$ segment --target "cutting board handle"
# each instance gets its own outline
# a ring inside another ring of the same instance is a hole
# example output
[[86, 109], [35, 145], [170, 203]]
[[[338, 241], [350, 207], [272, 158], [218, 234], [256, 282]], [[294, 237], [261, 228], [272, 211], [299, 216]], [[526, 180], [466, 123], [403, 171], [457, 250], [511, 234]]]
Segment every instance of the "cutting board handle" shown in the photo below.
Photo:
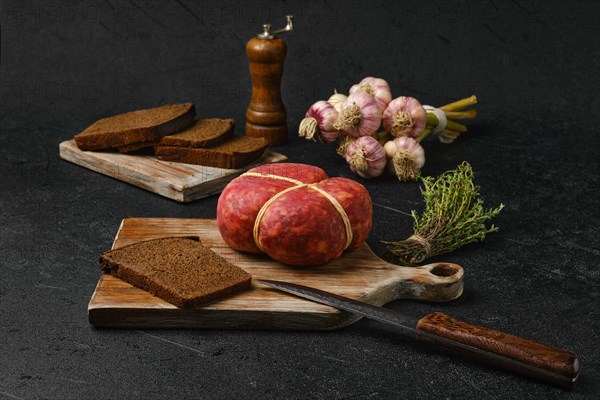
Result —
[[[473, 357], [481, 361], [525, 375], [544, 380], [565, 387], [572, 387], [579, 375], [579, 363], [575, 355], [567, 351], [549, 346], [509, 334], [494, 330], [469, 324], [455, 319], [441, 312], [435, 312], [420, 319], [417, 325], [417, 330], [428, 332], [438, 337], [446, 338], [475, 348], [494, 353], [519, 362], [526, 365], [514, 364], [500, 358], [491, 357], [481, 353], [455, 347], [447, 342], [437, 342], [435, 338], [418, 336], [419, 341], [433, 342], [445, 347]], [[529, 370], [527, 366], [537, 367]]]
[[439, 262], [416, 267], [406, 267], [393, 265], [393, 274], [394, 278], [391, 283], [392, 289], [385, 292], [392, 293], [392, 300], [413, 299], [422, 301], [445, 302], [458, 298], [463, 293], [463, 286], [464, 270], [460, 265], [447, 262]]

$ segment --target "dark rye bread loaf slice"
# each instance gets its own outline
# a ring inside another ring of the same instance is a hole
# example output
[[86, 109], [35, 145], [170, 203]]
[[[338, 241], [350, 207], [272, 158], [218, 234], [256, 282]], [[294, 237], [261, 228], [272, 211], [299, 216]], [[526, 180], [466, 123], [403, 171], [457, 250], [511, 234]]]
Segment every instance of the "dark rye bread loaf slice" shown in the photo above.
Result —
[[195, 117], [195, 108], [193, 103], [184, 103], [161, 106], [149, 109], [139, 110], [101, 119], [96, 122], [74, 137], [77, 146], [82, 150], [99, 150], [111, 148], [117, 148], [145, 142], [158, 142], [163, 136], [175, 133], [190, 126], [193, 122]]
[[147, 141], [143, 142], [139, 142], [121, 146], [116, 147], [117, 151], [120, 153], [129, 153], [147, 148], [154, 147], [157, 143], [158, 145], [158, 141]]
[[137, 287], [147, 291], [181, 308], [193, 308], [210, 301], [251, 286], [251, 275], [229, 262], [208, 248], [202, 245], [198, 237], [169, 237], [139, 242], [103, 253], [100, 258], [100, 269], [113, 275]]
[[210, 118], [196, 121], [192, 126], [183, 131], [176, 134], [163, 137], [158, 144], [164, 146], [169, 146], [192, 147], [196, 148], [203, 147], [210, 147], [230, 139], [233, 135], [235, 123], [233, 119]]
[[169, 161], [215, 167], [229, 169], [238, 169], [258, 159], [264, 152], [267, 146], [267, 141], [263, 138], [253, 138], [242, 136], [235, 136], [231, 139], [214, 147], [202, 148], [197, 148], [174, 146], [163, 146], [159, 144], [155, 148], [155, 153], [159, 159]]
[[188, 147], [206, 147], [215, 145], [231, 138], [233, 135], [235, 123], [233, 119], [228, 119], [210, 118], [196, 121], [189, 127], [181, 132], [171, 135], [164, 136], [160, 141], [147, 141], [134, 143], [127, 145], [119, 146], [115, 149], [121, 153], [128, 153], [155, 146], [160, 143], [162, 145], [170, 145]]

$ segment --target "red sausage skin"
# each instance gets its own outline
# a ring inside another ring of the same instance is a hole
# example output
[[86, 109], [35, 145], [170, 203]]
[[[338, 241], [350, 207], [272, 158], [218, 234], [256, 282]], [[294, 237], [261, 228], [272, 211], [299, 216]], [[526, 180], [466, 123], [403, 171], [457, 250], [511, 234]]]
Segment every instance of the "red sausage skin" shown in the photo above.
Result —
[[340, 256], [344, 250], [346, 239], [346, 233], [342, 218], [329, 200], [315, 190], [306, 187], [287, 192], [270, 204], [261, 221], [258, 239], [262, 249], [275, 260], [291, 265], [318, 265], [334, 259]]
[[258, 212], [269, 199], [281, 191], [297, 185], [291, 182], [265, 177], [242, 176], [234, 180], [224, 189], [217, 206], [217, 223], [223, 239], [234, 249], [247, 252], [258, 253], [262, 250], [277, 261], [290, 265], [306, 266], [323, 264], [337, 258], [346, 250], [355, 249], [364, 243], [370, 231], [372, 223], [372, 203], [367, 190], [357, 182], [344, 178], [329, 178], [320, 168], [299, 164], [275, 164], [256, 168], [250, 171], [293, 178], [304, 183], [314, 183], [316, 187], [326, 192], [338, 201], [344, 210], [352, 227], [352, 241], [346, 249], [347, 235], [343, 219], [339, 212], [328, 198], [311, 187], [301, 187], [289, 191], [279, 196], [266, 208], [259, 225], [258, 238], [259, 248], [254, 241], [253, 232], [255, 222]]
[[[236, 250], [253, 253], [262, 253], [254, 242], [253, 231], [254, 223], [257, 215], [264, 203], [277, 193], [296, 184], [287, 181], [265, 177], [241, 176], [229, 183], [223, 191], [218, 201], [217, 208], [217, 225], [223, 239], [228, 245]], [[304, 183], [315, 183], [328, 178], [327, 174], [320, 168], [303, 164], [285, 163], [264, 165], [254, 168], [249, 171], [268, 175], [281, 176], [297, 180]]]
[[345, 178], [336, 177], [324, 180], [316, 185], [332, 195], [344, 209], [352, 226], [353, 239], [347, 250], [352, 250], [362, 245], [366, 240], [372, 227], [372, 202], [369, 194], [364, 186], [352, 180]]

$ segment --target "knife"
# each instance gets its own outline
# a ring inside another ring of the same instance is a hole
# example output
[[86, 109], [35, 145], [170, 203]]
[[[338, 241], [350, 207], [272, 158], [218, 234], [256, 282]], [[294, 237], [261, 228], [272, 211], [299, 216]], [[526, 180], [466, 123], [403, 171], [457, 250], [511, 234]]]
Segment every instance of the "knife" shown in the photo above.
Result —
[[401, 328], [405, 331], [416, 335], [417, 341], [433, 343], [500, 368], [538, 379], [567, 388], [572, 388], [579, 375], [579, 362], [575, 355], [569, 352], [506, 333], [465, 323], [440, 312], [435, 312], [422, 317], [418, 321], [401, 313], [317, 289], [293, 283], [272, 280], [258, 279], [258, 281], [268, 286], [291, 294]]

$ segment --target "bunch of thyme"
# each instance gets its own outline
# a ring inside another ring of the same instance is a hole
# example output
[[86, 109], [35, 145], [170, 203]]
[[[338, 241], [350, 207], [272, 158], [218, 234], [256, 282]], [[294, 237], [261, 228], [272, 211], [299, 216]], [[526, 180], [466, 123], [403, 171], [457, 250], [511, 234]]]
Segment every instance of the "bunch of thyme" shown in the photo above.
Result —
[[448, 171], [437, 178], [431, 177], [420, 177], [424, 187], [421, 189], [425, 204], [425, 209], [421, 216], [417, 215], [416, 211], [412, 210], [412, 216], [414, 220], [414, 234], [407, 239], [395, 242], [381, 241], [386, 244], [392, 261], [412, 265], [416, 264], [432, 256], [449, 252], [469, 243], [483, 240], [487, 233], [499, 231], [496, 226], [486, 227], [485, 223], [500, 212], [505, 205], [501, 204], [496, 208], [485, 210], [483, 206], [483, 200], [479, 199], [478, 187], [473, 183], [473, 172], [469, 163], [464, 162], [455, 170]]

